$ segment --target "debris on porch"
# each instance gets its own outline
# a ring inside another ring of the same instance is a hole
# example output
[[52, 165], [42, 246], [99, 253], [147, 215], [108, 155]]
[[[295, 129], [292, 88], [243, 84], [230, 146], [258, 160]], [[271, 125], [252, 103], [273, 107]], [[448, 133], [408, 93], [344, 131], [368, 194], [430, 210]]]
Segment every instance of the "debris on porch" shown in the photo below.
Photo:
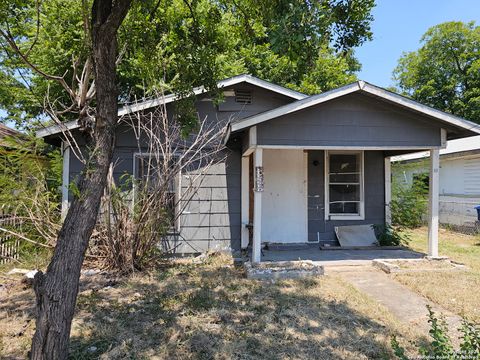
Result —
[[335, 227], [335, 233], [339, 242], [341, 247], [369, 246], [377, 246], [378, 242], [374, 230], [373, 225], [367, 225], [360, 225], [338, 226]]
[[463, 264], [458, 263], [446, 258], [430, 258], [426, 257], [419, 259], [377, 259], [372, 261], [372, 265], [388, 274], [393, 273], [405, 273], [431, 271], [452, 271], [465, 270], [468, 268]]
[[281, 279], [292, 279], [324, 275], [324, 266], [310, 260], [301, 260], [299, 261], [288, 261], [268, 262], [253, 264], [251, 262], [247, 262], [244, 264], [246, 272], [247, 278], [260, 280]]

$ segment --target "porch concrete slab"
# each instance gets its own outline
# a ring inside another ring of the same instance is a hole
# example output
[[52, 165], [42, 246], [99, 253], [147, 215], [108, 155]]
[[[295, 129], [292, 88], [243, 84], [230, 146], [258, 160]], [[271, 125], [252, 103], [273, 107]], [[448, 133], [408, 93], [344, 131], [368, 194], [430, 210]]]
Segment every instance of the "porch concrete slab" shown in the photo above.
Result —
[[357, 250], [337, 250], [333, 251], [325, 250], [321, 250], [317, 247], [310, 246], [301, 249], [281, 250], [263, 250], [262, 261], [284, 261], [311, 260], [325, 266], [362, 265], [370, 265], [373, 259], [411, 259], [422, 258], [426, 255], [414, 251], [403, 249], [379, 249]]

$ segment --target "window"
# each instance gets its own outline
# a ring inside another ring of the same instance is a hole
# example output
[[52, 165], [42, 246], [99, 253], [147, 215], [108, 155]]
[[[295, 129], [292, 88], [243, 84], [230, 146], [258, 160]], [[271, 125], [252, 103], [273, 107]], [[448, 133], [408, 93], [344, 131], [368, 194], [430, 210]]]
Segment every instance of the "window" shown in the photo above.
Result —
[[363, 164], [363, 152], [357, 152], [349, 151], [343, 152], [331, 151], [326, 153], [326, 197], [326, 208], [325, 215], [327, 220], [353, 220], [357, 219], [360, 220], [364, 219], [364, 203]]
[[[136, 181], [134, 187], [134, 199], [135, 197], [135, 186], [147, 187], [148, 191], [159, 191], [158, 195], [163, 194], [165, 195], [165, 209], [172, 224], [173, 229], [176, 216], [176, 181], [177, 177], [173, 170], [171, 174], [166, 174], [161, 170], [166, 166], [162, 163], [159, 167], [157, 164], [157, 160], [149, 154], [141, 154], [135, 154], [134, 159], [134, 172]], [[166, 179], [161, 179], [162, 176], [166, 176]], [[174, 164], [172, 162], [171, 167], [173, 168]], [[164, 186], [166, 190], [162, 190]]]

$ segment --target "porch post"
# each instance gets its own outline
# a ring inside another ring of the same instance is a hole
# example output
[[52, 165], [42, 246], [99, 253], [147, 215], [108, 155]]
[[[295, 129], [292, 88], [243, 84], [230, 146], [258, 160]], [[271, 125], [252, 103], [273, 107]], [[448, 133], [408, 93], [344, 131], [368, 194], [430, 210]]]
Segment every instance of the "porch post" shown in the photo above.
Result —
[[242, 227], [241, 232], [241, 248], [244, 249], [248, 247], [249, 241], [249, 230], [247, 226], [249, 222], [249, 191], [250, 193], [249, 184], [249, 166], [250, 156], [242, 156], [241, 179], [241, 223]]
[[433, 257], [438, 257], [438, 240], [439, 218], [439, 149], [430, 149], [430, 165], [429, 188], [429, 206], [428, 229], [428, 256]]
[[385, 160], [384, 165], [385, 163], [384, 169], [385, 175], [384, 173], [385, 179], [385, 220], [386, 224], [391, 225], [392, 220], [391, 217], [391, 210], [390, 206], [391, 200], [391, 162], [390, 157], [386, 157]]
[[261, 231], [262, 209], [262, 196], [263, 188], [259, 187], [259, 183], [264, 181], [258, 177], [263, 175], [263, 149], [259, 148], [256, 148], [254, 154], [254, 179], [255, 183], [254, 196], [254, 205], [253, 228], [253, 236], [252, 259], [252, 263], [259, 263], [261, 260]]

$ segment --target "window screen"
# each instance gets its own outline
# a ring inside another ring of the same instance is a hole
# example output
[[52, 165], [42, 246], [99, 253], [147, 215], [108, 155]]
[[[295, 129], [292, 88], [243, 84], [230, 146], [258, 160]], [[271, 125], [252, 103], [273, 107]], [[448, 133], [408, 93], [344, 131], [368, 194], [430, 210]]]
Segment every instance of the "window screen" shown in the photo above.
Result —
[[360, 214], [361, 194], [361, 181], [362, 177], [361, 170], [361, 158], [359, 153], [354, 154], [329, 154], [329, 170], [328, 174], [329, 190], [329, 212], [331, 215], [338, 214]]

